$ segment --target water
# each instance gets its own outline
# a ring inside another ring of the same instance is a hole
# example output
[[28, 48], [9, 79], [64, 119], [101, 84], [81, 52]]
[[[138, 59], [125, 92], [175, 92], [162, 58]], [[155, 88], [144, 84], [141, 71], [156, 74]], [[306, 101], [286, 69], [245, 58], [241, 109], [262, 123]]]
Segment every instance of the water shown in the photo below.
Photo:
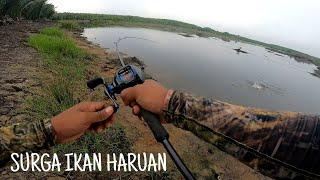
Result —
[[[147, 70], [165, 86], [171, 88], [181, 90], [231, 103], [280, 111], [286, 110], [320, 114], [320, 79], [310, 74], [317, 67], [310, 64], [300, 63], [289, 57], [284, 55], [280, 56], [268, 51], [262, 47], [236, 42], [226, 42], [216, 38], [185, 37], [175, 33], [139, 28], [107, 27], [109, 28], [93, 28], [85, 29], [83, 34], [88, 40], [98, 44], [105, 48], [115, 49], [114, 43], [119, 38], [129, 36], [141, 37], [152, 40], [155, 42], [133, 39], [127, 39], [120, 42], [120, 51], [141, 58], [147, 66]], [[232, 49], [239, 48], [239, 46], [249, 54], [238, 53]]]

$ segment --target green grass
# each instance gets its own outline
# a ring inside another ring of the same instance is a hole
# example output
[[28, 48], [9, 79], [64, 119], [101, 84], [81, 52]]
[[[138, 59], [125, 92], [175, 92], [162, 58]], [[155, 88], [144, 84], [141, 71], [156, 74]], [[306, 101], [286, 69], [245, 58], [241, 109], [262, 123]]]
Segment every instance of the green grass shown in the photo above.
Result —
[[28, 111], [32, 113], [34, 118], [39, 120], [52, 117], [57, 115], [63, 111], [71, 107], [79, 102], [75, 97], [72, 90], [69, 85], [60, 81], [59, 83], [55, 83], [46, 87], [46, 88], [42, 90], [46, 93], [42, 96], [38, 96], [31, 98], [27, 99], [28, 109]]
[[63, 156], [65, 152], [70, 153], [95, 153], [102, 152], [108, 154], [115, 153], [115, 154], [132, 152], [132, 145], [128, 138], [127, 138], [122, 126], [119, 124], [115, 124], [114, 126], [110, 128], [106, 131], [100, 134], [87, 133], [87, 135], [80, 138], [80, 140], [70, 144], [66, 144], [58, 145], [57, 146], [53, 151], [62, 155]]
[[46, 28], [41, 31], [40, 34], [36, 35], [30, 37], [28, 41], [30, 45], [40, 51], [40, 52], [53, 58], [71, 58], [71, 59], [84, 57], [84, 53], [81, 49], [76, 46], [75, 42], [69, 38], [64, 35], [62, 31], [60, 31], [56, 28]]
[[40, 34], [45, 35], [56, 37], [62, 38], [63, 36], [64, 38], [64, 32], [60, 29], [56, 27], [48, 27], [50, 28], [45, 28], [41, 30], [40, 29]]
[[180, 33], [193, 34], [197, 35], [201, 37], [214, 37], [219, 38], [226, 41], [238, 41], [264, 47], [269, 50], [287, 55], [299, 61], [312, 63], [316, 65], [320, 66], [320, 59], [316, 57], [288, 48], [280, 46], [274, 44], [270, 44], [258, 41], [248, 38], [237, 35], [231, 34], [227, 32], [220, 32], [213, 29], [209, 27], [202, 27], [195, 25], [183, 22], [173, 20], [165, 19], [146, 18], [142, 17], [134, 16], [110, 15], [104, 14], [96, 14], [74, 13], [57, 13], [53, 18], [61, 23], [67, 22], [69, 23], [73, 21], [77, 26], [86, 27], [118, 26], [133, 27], [137, 27], [150, 28]]
[[45, 95], [32, 98], [28, 102], [31, 112], [35, 112], [37, 117], [41, 119], [54, 116], [68, 108], [79, 102], [79, 97], [75, 97], [75, 93], [78, 88], [77, 85], [85, 82], [85, 75], [88, 64], [85, 60], [86, 54], [83, 50], [76, 46], [75, 42], [67, 36], [64, 33], [61, 29], [54, 27], [42, 29], [39, 34], [30, 36], [28, 40], [29, 45], [38, 50], [43, 55], [43, 67], [55, 78], [44, 82], [45, 84], [42, 90]]
[[[102, 161], [102, 171], [88, 172], [74, 172], [70, 174], [69, 178], [72, 179], [117, 179], [117, 178], [121, 179], [121, 177], [127, 174], [129, 175], [133, 172], [120, 172], [116, 173], [107, 171], [107, 154], [111, 154], [114, 153], [118, 155], [121, 153], [126, 154], [130, 152], [133, 152], [132, 145], [131, 141], [127, 137], [125, 132], [123, 128], [120, 124], [117, 123], [111, 127], [106, 131], [99, 134], [87, 133], [83, 136], [77, 141], [73, 143], [69, 144], [61, 144], [56, 146], [51, 152], [58, 154], [60, 160], [65, 159], [65, 153], [75, 153], [79, 154], [88, 153], [90, 156], [94, 153], [101, 153]], [[62, 169], [66, 169], [66, 163], [63, 162]], [[65, 175], [64, 171], [59, 172], [55, 172], [58, 174]]]

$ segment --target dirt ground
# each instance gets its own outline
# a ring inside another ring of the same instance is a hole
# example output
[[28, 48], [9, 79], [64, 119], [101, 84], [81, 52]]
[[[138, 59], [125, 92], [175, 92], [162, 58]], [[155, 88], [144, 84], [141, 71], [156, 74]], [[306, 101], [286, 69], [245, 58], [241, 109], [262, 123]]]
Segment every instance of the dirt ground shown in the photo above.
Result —
[[24, 103], [26, 95], [32, 95], [32, 87], [40, 85], [32, 75], [31, 71], [37, 68], [40, 56], [33, 48], [27, 46], [27, 42], [26, 41], [27, 37], [44, 27], [50, 25], [50, 23], [36, 23], [23, 21], [25, 22], [17, 22], [11, 25], [4, 26], [0, 26], [0, 82], [1, 86], [0, 93], [0, 126], [11, 124], [13, 123], [25, 121], [28, 117], [21, 112], [23, 101]]
[[[30, 35], [37, 32], [40, 28], [50, 25], [50, 23], [35, 23], [21, 22], [8, 26], [0, 26], [0, 81], [1, 85], [0, 92], [0, 126], [2, 126], [18, 122], [22, 122], [31, 119], [22, 110], [22, 106], [26, 96], [32, 95], [32, 91], [33, 87], [42, 86], [32, 72], [37, 70], [40, 57], [36, 51], [26, 45], [26, 38]], [[170, 140], [189, 168], [200, 177], [207, 177], [211, 175], [213, 168], [223, 179], [269, 179], [241, 163], [234, 158], [220, 151], [213, 146], [204, 142], [189, 132], [177, 128], [172, 125], [165, 125], [170, 135]], [[131, 109], [122, 106], [119, 113], [117, 113], [117, 120], [125, 127], [127, 135], [133, 143], [134, 151], [137, 153], [145, 152], [160, 153], [166, 152], [162, 145], [156, 142], [146, 124], [131, 114]], [[78, 32], [72, 35], [80, 47], [95, 55], [99, 60], [96, 66], [99, 70], [101, 74], [107, 77], [111, 77], [116, 70], [116, 66], [114, 62], [110, 60], [110, 53], [103, 49], [86, 41], [86, 39], [82, 38]], [[170, 160], [169, 165], [169, 172], [176, 175], [180, 175], [178, 171]], [[0, 168], [0, 174], [7, 174], [8, 172]], [[14, 179], [24, 179], [21, 172], [20, 176]], [[14, 178], [14, 175], [8, 177]]]

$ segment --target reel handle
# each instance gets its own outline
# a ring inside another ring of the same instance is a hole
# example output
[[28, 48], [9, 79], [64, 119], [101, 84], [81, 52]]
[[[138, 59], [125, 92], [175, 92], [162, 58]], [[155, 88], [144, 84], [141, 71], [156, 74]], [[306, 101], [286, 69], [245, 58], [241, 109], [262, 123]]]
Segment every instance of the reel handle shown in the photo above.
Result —
[[97, 78], [87, 81], [87, 87], [91, 89], [93, 89], [100, 85], [104, 84], [104, 79], [100, 77], [97, 77]]

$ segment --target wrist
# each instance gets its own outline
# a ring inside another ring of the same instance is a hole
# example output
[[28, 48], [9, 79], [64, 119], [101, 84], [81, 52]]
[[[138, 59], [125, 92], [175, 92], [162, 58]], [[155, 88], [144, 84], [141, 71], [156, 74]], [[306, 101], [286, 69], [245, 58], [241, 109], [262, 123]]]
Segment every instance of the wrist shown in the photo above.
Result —
[[52, 120], [48, 118], [49, 119], [46, 119], [43, 121], [44, 123], [45, 132], [46, 136], [46, 140], [50, 146], [51, 146], [55, 145], [56, 141], [56, 134], [52, 124]]
[[166, 94], [164, 99], [163, 104], [162, 110], [166, 111], [168, 108], [170, 100], [174, 92], [174, 90], [170, 89], [169, 89]]

